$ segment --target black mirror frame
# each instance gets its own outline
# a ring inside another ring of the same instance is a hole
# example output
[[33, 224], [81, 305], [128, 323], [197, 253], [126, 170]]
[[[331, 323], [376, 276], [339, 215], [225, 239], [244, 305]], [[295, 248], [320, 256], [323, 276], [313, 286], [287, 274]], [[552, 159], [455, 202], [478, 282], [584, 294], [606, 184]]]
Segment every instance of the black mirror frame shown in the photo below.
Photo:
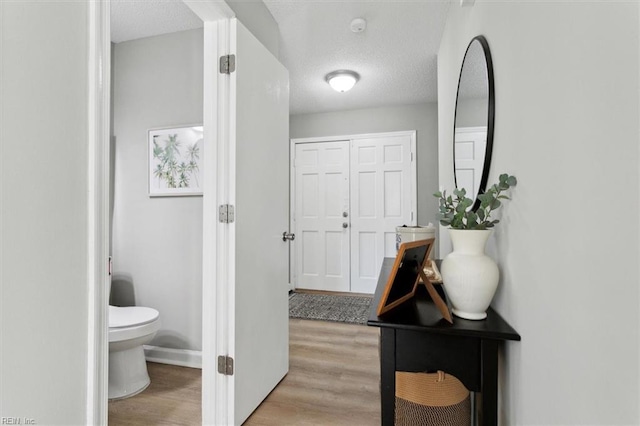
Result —
[[487, 68], [488, 90], [487, 138], [483, 168], [481, 179], [478, 191], [472, 210], [475, 211], [480, 207], [480, 201], [477, 196], [485, 192], [490, 168], [493, 144], [494, 130], [495, 106], [494, 77], [492, 59], [488, 43], [484, 36], [478, 35], [471, 40], [468, 45], [462, 62], [456, 95], [456, 102], [454, 111], [453, 134], [454, 139], [453, 144], [453, 166], [455, 188], [457, 188], [457, 179], [455, 171], [455, 130], [457, 110], [459, 95], [460, 83], [462, 76], [462, 72], [469, 49], [474, 41], [478, 41], [483, 49], [485, 59]]

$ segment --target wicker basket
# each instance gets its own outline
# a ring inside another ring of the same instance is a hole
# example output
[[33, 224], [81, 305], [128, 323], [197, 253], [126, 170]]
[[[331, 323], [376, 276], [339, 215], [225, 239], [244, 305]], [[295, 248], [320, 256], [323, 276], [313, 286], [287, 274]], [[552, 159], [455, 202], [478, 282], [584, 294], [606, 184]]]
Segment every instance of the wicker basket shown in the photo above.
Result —
[[396, 372], [395, 425], [400, 426], [436, 425], [441, 426], [469, 426], [471, 422], [471, 408], [469, 391], [457, 378], [440, 371], [436, 373], [418, 373]]

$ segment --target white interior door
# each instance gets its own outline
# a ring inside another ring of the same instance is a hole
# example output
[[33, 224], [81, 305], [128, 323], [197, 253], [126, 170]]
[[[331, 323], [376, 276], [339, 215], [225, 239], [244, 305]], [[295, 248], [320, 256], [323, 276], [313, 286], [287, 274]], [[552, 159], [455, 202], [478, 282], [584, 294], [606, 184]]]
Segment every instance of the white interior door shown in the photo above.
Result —
[[294, 243], [295, 269], [294, 276], [295, 288], [349, 292], [349, 232], [348, 227], [349, 217], [349, 141], [296, 144], [294, 153], [295, 205], [293, 214], [296, 239]]
[[289, 108], [288, 71], [237, 19], [232, 19], [230, 51], [236, 56], [236, 70], [230, 76], [231, 124], [230, 128], [231, 164], [231, 181], [230, 200], [235, 206], [235, 222], [231, 224], [231, 278], [229, 331], [229, 351], [234, 360], [234, 371], [228, 382], [229, 408], [229, 424], [241, 425], [288, 371], [288, 265], [289, 243], [282, 240], [282, 233], [288, 229], [289, 146], [288, 142]]
[[459, 188], [465, 188], [470, 198], [478, 193], [484, 161], [486, 146], [487, 131], [486, 127], [470, 127], [468, 128], [456, 128], [455, 133], [455, 154], [456, 186]]
[[351, 291], [361, 293], [374, 293], [377, 282], [378, 274], [384, 257], [396, 257], [395, 239], [395, 227], [405, 225], [415, 225], [416, 183], [415, 170], [412, 166], [415, 137], [408, 135], [398, 135], [352, 140], [351, 169]]

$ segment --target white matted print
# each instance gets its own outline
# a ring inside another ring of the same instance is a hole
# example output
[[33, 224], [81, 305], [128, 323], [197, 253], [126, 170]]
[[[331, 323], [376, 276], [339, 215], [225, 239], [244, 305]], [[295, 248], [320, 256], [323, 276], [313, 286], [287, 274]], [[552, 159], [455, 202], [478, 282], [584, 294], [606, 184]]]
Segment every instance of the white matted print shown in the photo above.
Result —
[[202, 195], [201, 179], [202, 173], [203, 125], [177, 128], [150, 130], [148, 135], [149, 153], [149, 196], [177, 196]]

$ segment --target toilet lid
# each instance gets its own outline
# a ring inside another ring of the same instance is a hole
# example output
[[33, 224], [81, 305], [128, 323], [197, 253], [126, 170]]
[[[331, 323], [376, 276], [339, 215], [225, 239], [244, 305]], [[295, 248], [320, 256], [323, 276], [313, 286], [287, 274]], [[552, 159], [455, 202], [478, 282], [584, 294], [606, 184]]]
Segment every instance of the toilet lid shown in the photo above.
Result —
[[146, 324], [156, 320], [159, 316], [159, 312], [153, 308], [133, 306], [134, 307], [123, 307], [109, 306], [109, 328], [116, 328], [129, 327]]

